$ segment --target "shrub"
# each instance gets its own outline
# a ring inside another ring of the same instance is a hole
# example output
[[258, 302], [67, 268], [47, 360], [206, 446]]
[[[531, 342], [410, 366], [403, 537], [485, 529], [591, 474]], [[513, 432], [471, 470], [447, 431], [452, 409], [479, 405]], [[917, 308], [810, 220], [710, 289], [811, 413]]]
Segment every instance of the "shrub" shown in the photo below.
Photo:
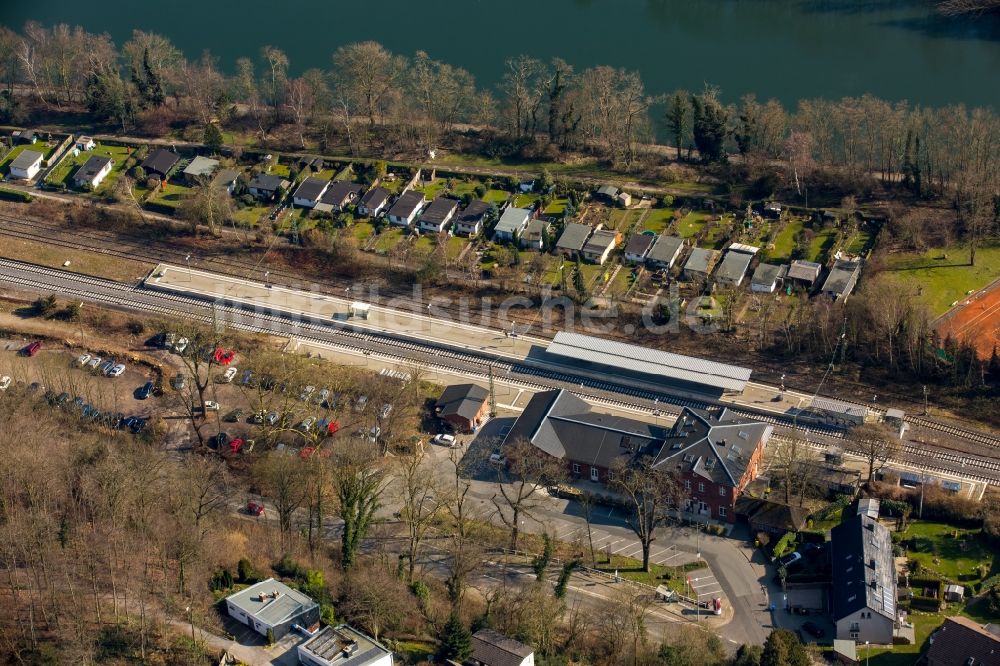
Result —
[[305, 579], [307, 575], [307, 570], [296, 561], [291, 558], [286, 554], [272, 567], [276, 573], [286, 578]]
[[932, 612], [936, 612], [940, 611], [941, 602], [937, 598], [929, 597], [925, 597], [921, 595], [914, 595], [910, 600], [910, 605], [911, 609]]
[[794, 548], [796, 534], [793, 532], [788, 532], [779, 539], [775, 544], [772, 551], [772, 555], [775, 557], [780, 557], [789, 552]]
[[5, 188], [0, 188], [0, 199], [25, 203], [30, 203], [33, 199], [32, 194], [18, 190], [13, 190]]
[[258, 582], [259, 577], [252, 564], [248, 559], [244, 558], [239, 560], [237, 567], [237, 580], [241, 583], [250, 584]]

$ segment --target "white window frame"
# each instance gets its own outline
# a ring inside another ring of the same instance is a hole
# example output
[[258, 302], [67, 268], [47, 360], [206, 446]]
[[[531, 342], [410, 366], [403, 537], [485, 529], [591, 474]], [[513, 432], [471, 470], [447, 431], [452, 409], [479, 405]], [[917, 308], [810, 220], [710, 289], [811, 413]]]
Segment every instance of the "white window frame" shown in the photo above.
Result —
[[685, 480], [685, 489], [689, 491], [691, 490], [691, 481], [689, 480]]
[[579, 474], [581, 470], [579, 464], [577, 463], [572, 463], [572, 469], [573, 473]]
[[599, 468], [595, 466], [590, 466], [590, 481], [599, 481]]
[[699, 482], [698, 487], [698, 491], [700, 492], [704, 492], [705, 490], [705, 486], [704, 482]]
[[719, 495], [721, 496], [725, 496], [725, 488], [721, 486], [719, 488]]
[[719, 507], [718, 513], [719, 517], [723, 517], [722, 518], [726, 517], [727, 511], [726, 507]]

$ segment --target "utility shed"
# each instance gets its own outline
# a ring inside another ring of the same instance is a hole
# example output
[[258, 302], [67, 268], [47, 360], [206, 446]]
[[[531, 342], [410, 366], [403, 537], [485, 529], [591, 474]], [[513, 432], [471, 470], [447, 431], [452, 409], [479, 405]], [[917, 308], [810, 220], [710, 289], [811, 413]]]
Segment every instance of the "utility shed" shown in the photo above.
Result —
[[719, 258], [720, 253], [716, 250], [712, 250], [699, 248], [695, 248], [691, 252], [684, 266], [683, 271], [688, 280], [699, 279], [707, 279], [711, 274]]
[[609, 340], [570, 332], [558, 332], [547, 349], [545, 354], [561, 358], [562, 362], [571, 361], [596, 366], [602, 371], [619, 373], [630, 372], [641, 376], [649, 381], [685, 386], [703, 393], [720, 394], [727, 391], [742, 392], [750, 377], [750, 369]]
[[836, 300], [846, 299], [850, 295], [858, 280], [861, 270], [861, 263], [857, 261], [849, 261], [837, 259], [822, 288], [823, 293]]
[[226, 598], [227, 611], [231, 617], [247, 625], [263, 636], [267, 636], [269, 629], [275, 641], [290, 632], [293, 624], [308, 627], [319, 622], [319, 605], [307, 596], [272, 578], [270, 578], [242, 590]]
[[722, 284], [733, 286], [739, 286], [742, 282], [753, 258], [753, 254], [730, 249], [732, 250], [727, 251], [715, 274], [716, 281]]

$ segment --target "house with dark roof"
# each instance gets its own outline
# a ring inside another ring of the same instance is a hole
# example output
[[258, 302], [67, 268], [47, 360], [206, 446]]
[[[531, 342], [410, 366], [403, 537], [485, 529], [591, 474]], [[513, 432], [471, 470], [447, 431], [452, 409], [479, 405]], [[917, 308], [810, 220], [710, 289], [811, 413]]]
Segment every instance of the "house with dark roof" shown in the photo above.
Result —
[[490, 209], [490, 205], [483, 201], [479, 200], [474, 200], [456, 215], [453, 227], [453, 232], [456, 236], [471, 237], [479, 235], [482, 231], [485, 225], [486, 217]]
[[418, 227], [421, 231], [434, 234], [442, 233], [449, 227], [458, 207], [458, 201], [444, 197], [437, 197], [421, 212], [418, 223]]
[[607, 203], [615, 203], [617, 197], [619, 193], [619, 189], [613, 185], [605, 184], [598, 188], [595, 193], [595, 198], [603, 200]]
[[263, 173], [259, 173], [250, 180], [248, 186], [248, 190], [251, 195], [266, 201], [272, 201], [275, 197], [279, 190], [286, 191], [291, 186], [288, 180], [276, 175]]
[[44, 157], [42, 153], [31, 150], [22, 150], [12, 161], [9, 165], [9, 174], [11, 178], [29, 180], [35, 177], [41, 169]]
[[393, 666], [393, 656], [390, 650], [373, 639], [348, 625], [342, 624], [335, 627], [325, 626], [296, 647], [299, 663], [305, 666]]
[[319, 622], [319, 605], [309, 597], [272, 578], [269, 578], [230, 595], [225, 601], [229, 616], [248, 626], [262, 636], [267, 636], [269, 631], [276, 640], [290, 632], [294, 623], [306, 628]]
[[629, 263], [636, 264], [640, 264], [644, 263], [656, 240], [656, 236], [640, 233], [632, 235], [625, 247], [623, 253], [624, 260]]
[[532, 211], [524, 208], [516, 208], [510, 205], [501, 215], [493, 231], [493, 240], [500, 242], [513, 242], [515, 238], [519, 237], [526, 228], [532, 216]]
[[861, 262], [837, 259], [822, 287], [822, 293], [836, 300], [842, 300], [848, 298], [856, 284], [861, 272]]
[[296, 189], [293, 195], [293, 201], [294, 205], [306, 208], [314, 208], [320, 201], [320, 199], [332, 183], [328, 180], [315, 177], [308, 177], [303, 180]]
[[472, 654], [466, 663], [472, 666], [534, 666], [533, 650], [528, 646], [491, 629], [482, 629], [473, 634], [471, 641]]
[[158, 175], [162, 180], [166, 180], [170, 172], [177, 164], [181, 160], [179, 155], [163, 148], [158, 148], [150, 153], [140, 165], [147, 175]]
[[196, 185], [209, 181], [221, 163], [217, 160], [201, 156], [196, 156], [182, 171], [182, 178], [190, 185]]
[[610, 414], [592, 412], [588, 403], [563, 389], [535, 393], [501, 444], [507, 446], [519, 441], [528, 442], [544, 453], [564, 461], [573, 476], [607, 484], [609, 471], [618, 460], [627, 465], [641, 457], [651, 457], [653, 466], [675, 474], [685, 486], [689, 500], [685, 510], [704, 520], [735, 521], [734, 504], [740, 493], [758, 473], [761, 456], [771, 433], [771, 426], [735, 415], [727, 409], [708, 411], [686, 408], [671, 428]]
[[211, 182], [212, 187], [224, 189], [231, 195], [234, 191], [240, 174], [235, 170], [227, 168], [222, 168], [216, 173]]
[[469, 383], [448, 386], [442, 393], [435, 406], [435, 412], [438, 417], [453, 426], [457, 431], [471, 433], [476, 432], [489, 416], [488, 390], [478, 385]]
[[387, 216], [390, 223], [397, 226], [408, 227], [412, 226], [419, 213], [426, 203], [423, 193], [411, 190], [405, 192], [399, 197], [396, 200], [388, 210]]
[[321, 157], [315, 156], [303, 156], [297, 160], [296, 165], [300, 172], [307, 169], [313, 172], [318, 172], [324, 169], [325, 163]]
[[836, 627], [836, 638], [853, 640], [860, 643], [869, 642], [876, 645], [891, 645], [897, 621], [897, 580], [890, 533], [884, 525], [866, 515], [852, 515], [832, 529], [830, 541], [832, 574], [831, 597], [831, 614]]
[[359, 185], [349, 181], [338, 181], [330, 184], [326, 191], [322, 194], [316, 208], [322, 212], [341, 212], [349, 205], [354, 202], [361, 193], [362, 187]]
[[362, 196], [358, 204], [357, 209], [358, 214], [362, 216], [373, 217], [377, 217], [385, 208], [388, 203], [390, 196], [389, 190], [379, 187], [374, 187]]
[[932, 633], [928, 640], [930, 646], [927, 651], [923, 662], [925, 666], [1000, 666], [1000, 637], [979, 623], [969, 618], [959, 615], [946, 618], [939, 629]]
[[582, 251], [594, 230], [591, 226], [583, 224], [570, 222], [566, 224], [562, 233], [555, 243], [555, 252], [569, 258], [573, 258]]
[[800, 260], [794, 260], [791, 263], [787, 273], [786, 279], [802, 285], [811, 289], [819, 277], [822, 271], [822, 265], [815, 262]]
[[684, 246], [684, 240], [677, 236], [659, 235], [656, 240], [646, 259], [647, 264], [652, 268], [670, 270], [678, 258]]
[[751, 278], [751, 291], [761, 293], [773, 293], [782, 281], [787, 272], [787, 266], [762, 263], [757, 266]]
[[810, 512], [807, 508], [766, 499], [745, 496], [738, 499], [735, 506], [737, 517], [747, 519], [751, 535], [761, 532], [774, 535], [779, 538], [787, 532], [797, 532], [804, 528]]
[[537, 218], [531, 220], [519, 238], [519, 245], [521, 248], [539, 250], [543, 249], [545, 235], [549, 233], [550, 225], [547, 221]]
[[711, 275], [719, 259], [720, 252], [712, 249], [694, 248], [689, 255], [687, 260], [684, 265], [683, 272], [685, 276], [688, 280], [707, 280]]
[[12, 140], [16, 143], [33, 144], [38, 140], [38, 135], [34, 130], [28, 129], [16, 130], [11, 133]]
[[604, 229], [599, 229], [592, 234], [584, 246], [581, 251], [581, 255], [584, 260], [601, 265], [605, 263], [613, 251], [621, 241], [621, 233], [616, 230]]
[[96, 189], [104, 179], [112, 171], [113, 161], [110, 157], [104, 156], [93, 155], [84, 163], [76, 173], [73, 178], [74, 185], [78, 187], [89, 187], [92, 189]]

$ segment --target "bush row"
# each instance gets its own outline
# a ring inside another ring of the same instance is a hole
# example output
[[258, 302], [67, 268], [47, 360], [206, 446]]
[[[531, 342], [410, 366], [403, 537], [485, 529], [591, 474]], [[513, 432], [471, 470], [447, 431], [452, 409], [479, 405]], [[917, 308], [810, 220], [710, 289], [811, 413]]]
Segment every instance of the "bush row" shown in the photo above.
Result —
[[33, 199], [32, 194], [18, 190], [13, 190], [5, 188], [0, 188], [0, 199], [26, 203], [30, 203]]

